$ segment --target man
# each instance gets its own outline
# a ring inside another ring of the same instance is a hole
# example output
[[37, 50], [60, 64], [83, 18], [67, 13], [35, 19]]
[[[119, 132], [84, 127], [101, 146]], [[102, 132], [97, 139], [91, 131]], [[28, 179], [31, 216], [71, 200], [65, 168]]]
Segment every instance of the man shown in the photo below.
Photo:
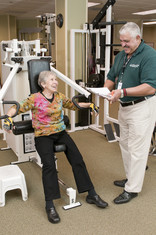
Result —
[[114, 63], [107, 76], [108, 78], [105, 83], [105, 85], [111, 92], [111, 98], [107, 99], [112, 103], [118, 101], [120, 102], [119, 108], [118, 119], [120, 127], [120, 146], [126, 177], [124, 180], [114, 181], [115, 186], [124, 187], [124, 191], [117, 198], [113, 199], [116, 204], [127, 203], [133, 198], [137, 196], [142, 189], [149, 149], [150, 147], [151, 138], [156, 119], [156, 98], [155, 94], [156, 84], [156, 51], [152, 48], [144, 43], [141, 37], [140, 29], [137, 24], [130, 22], [122, 26], [119, 32], [121, 45], [124, 50], [119, 53], [116, 57]]

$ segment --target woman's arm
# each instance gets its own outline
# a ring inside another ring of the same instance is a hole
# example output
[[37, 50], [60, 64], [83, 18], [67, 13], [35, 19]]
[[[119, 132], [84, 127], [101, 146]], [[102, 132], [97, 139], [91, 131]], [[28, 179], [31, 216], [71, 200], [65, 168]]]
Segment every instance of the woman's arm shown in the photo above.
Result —
[[87, 102], [89, 103], [81, 102], [79, 102], [78, 105], [83, 108], [90, 108], [91, 103]]
[[90, 102], [87, 103], [81, 102], [77, 104], [79, 105], [79, 106], [83, 108], [89, 108], [91, 113], [91, 115], [93, 115], [93, 111], [94, 111], [96, 116], [98, 115], [99, 111], [99, 107], [98, 107], [93, 103], [88, 103]]
[[[10, 133], [13, 127], [13, 121], [12, 117], [17, 114], [16, 113], [17, 108], [15, 105], [13, 106], [8, 110], [7, 115], [8, 117], [4, 120], [4, 124], [3, 126], [4, 130]], [[20, 107], [18, 111], [18, 114], [17, 115], [21, 113], [27, 112], [28, 111], [32, 108], [33, 104], [33, 102], [30, 98], [29, 96], [28, 98], [23, 101], [20, 103]]]
[[79, 106], [82, 108], [90, 108], [91, 113], [92, 115], [93, 111], [97, 114], [98, 114], [99, 109], [94, 103], [86, 102], [77, 102], [77, 105], [72, 102], [72, 100], [66, 97], [64, 94], [60, 93], [58, 94], [61, 95], [63, 99], [63, 107], [66, 108], [73, 110], [77, 110], [79, 109], [78, 105]]
[[14, 107], [12, 107], [8, 110], [7, 115], [10, 117], [14, 116], [16, 112], [16, 108]]

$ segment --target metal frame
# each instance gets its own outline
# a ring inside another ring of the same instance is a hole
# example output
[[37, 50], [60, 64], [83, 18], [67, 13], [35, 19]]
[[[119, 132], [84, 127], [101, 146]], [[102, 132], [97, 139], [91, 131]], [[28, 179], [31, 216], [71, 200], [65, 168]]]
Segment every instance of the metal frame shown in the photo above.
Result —
[[[75, 81], [75, 54], [75, 47], [76, 49], [75, 42], [76, 34], [84, 34], [89, 35], [89, 33], [96, 33], [96, 57], [100, 59], [100, 49], [99, 42], [100, 38], [99, 35], [99, 31], [98, 29], [90, 30], [86, 29], [82, 30], [78, 29], [71, 29], [70, 34], [70, 76], [73, 81]], [[71, 131], [74, 131], [83, 129], [90, 128], [102, 134], [106, 134], [105, 129], [101, 129], [101, 127], [99, 124], [99, 116], [95, 117], [95, 121], [94, 124], [90, 124], [89, 126], [81, 127], [76, 127], [75, 124], [75, 112], [71, 111]], [[101, 69], [100, 65], [97, 65], [97, 72], [104, 71], [105, 71], [105, 81], [107, 78], [107, 73], [109, 72], [110, 68], [110, 46], [106, 46], [105, 51], [105, 59], [106, 57], [105, 63], [105, 67]], [[109, 103], [105, 98], [104, 101], [104, 114], [103, 112], [104, 120], [104, 125], [109, 123], [109, 121], [118, 124], [118, 120], [113, 118], [109, 116]], [[111, 26], [112, 25], [108, 24], [105, 29], [100, 29], [100, 32], [104, 33], [106, 36], [106, 44], [109, 45], [111, 44]], [[111, 22], [112, 6], [113, 5], [110, 5], [107, 10], [106, 15], [106, 22]], [[97, 95], [95, 95], [95, 103], [98, 107], [100, 102], [100, 97]], [[72, 98], [75, 94], [75, 90], [71, 88], [71, 96]], [[117, 136], [116, 139], [118, 138]]]
[[[1, 42], [1, 43], [7, 46], [3, 49], [5, 50], [5, 55], [3, 54], [4, 59], [3, 60], [3, 66], [7, 67], [12, 68], [12, 69], [5, 81], [1, 89], [0, 90], [0, 101], [1, 115], [4, 115], [5, 111], [3, 105], [3, 101], [4, 97], [6, 100], [6, 95], [14, 79], [15, 79], [16, 82], [15, 76], [16, 76], [19, 69], [23, 71], [27, 71], [27, 61], [31, 59], [39, 59], [44, 56], [43, 54], [45, 50], [40, 49], [40, 41], [38, 40], [27, 42], [30, 45], [34, 44], [35, 46], [34, 51], [35, 55], [28, 55], [26, 54], [21, 56], [17, 55], [22, 52], [18, 46], [20, 44], [26, 43], [23, 41], [17, 41], [17, 39], [15, 39], [11, 41]], [[66, 193], [69, 197], [69, 204], [63, 207], [65, 210], [76, 207], [81, 205], [81, 203], [80, 202], [76, 202], [76, 190], [70, 187], [67, 187], [64, 182], [60, 179], [58, 181], [63, 187], [66, 191]], [[24, 152], [18, 155], [16, 150], [16, 146], [13, 150], [17, 156], [18, 157], [18, 161], [10, 163], [12, 164], [16, 164], [23, 163], [29, 161], [33, 161], [37, 163], [41, 168], [42, 165], [40, 159], [37, 153], [28, 153], [24, 154]], [[79, 92], [87, 97], [91, 94], [87, 91], [78, 85], [70, 79], [57, 70], [51, 66], [51, 70], [54, 71], [59, 78], [70, 86], [74, 89], [75, 89]], [[15, 136], [13, 137], [17, 137], [16, 142], [16, 144], [21, 145], [23, 144], [23, 140], [22, 136]], [[0, 129], [0, 133], [3, 133], [3, 138], [7, 143], [7, 139], [4, 131]], [[8, 44], [8, 42], [11, 46], [9, 49]], [[21, 139], [20, 143], [22, 144], [19, 144], [19, 138]], [[42, 56], [39, 55], [42, 51]], [[13, 139], [11, 135], [11, 137], [11, 142]], [[22, 74], [20, 78], [21, 80], [22, 78]], [[13, 62], [12, 60], [13, 57]]]

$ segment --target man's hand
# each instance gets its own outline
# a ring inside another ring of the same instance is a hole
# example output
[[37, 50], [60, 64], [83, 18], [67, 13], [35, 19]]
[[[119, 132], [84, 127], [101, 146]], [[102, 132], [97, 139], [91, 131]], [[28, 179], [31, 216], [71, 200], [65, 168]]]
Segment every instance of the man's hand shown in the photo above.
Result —
[[115, 89], [117, 90], [113, 90], [110, 94], [110, 98], [108, 98], [108, 102], [109, 100], [111, 104], [117, 101], [118, 101], [121, 96], [121, 90], [119, 89]]
[[93, 110], [97, 116], [99, 113], [99, 107], [98, 107], [93, 103], [91, 103], [89, 107], [90, 107], [90, 112], [93, 113]]
[[10, 132], [11, 129], [12, 131], [13, 127], [13, 119], [12, 118], [8, 116], [4, 121], [4, 123], [3, 128], [8, 132]]

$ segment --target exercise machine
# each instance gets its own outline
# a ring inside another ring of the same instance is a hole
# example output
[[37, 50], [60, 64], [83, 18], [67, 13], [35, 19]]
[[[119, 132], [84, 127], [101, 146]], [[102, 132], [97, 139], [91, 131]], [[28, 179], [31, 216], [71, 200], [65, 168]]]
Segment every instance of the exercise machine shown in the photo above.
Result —
[[[104, 28], [100, 29], [93, 29], [93, 27], [85, 28], [85, 26], [83, 30], [71, 29], [70, 34], [70, 62], [71, 60], [70, 67], [71, 80], [75, 81], [76, 68], [75, 63], [75, 51], [76, 45], [75, 47], [76, 36], [80, 34], [82, 35], [80, 36], [87, 38], [86, 40], [87, 42], [90, 35], [91, 34], [95, 34], [96, 36], [96, 59], [100, 58], [100, 52], [101, 54], [100, 47], [100, 34], [102, 34], [105, 38], [105, 43], [107, 44], [111, 44], [111, 25], [109, 24]], [[96, 117], [94, 123], [93, 123], [86, 127], [88, 127], [104, 135], [106, 134], [106, 129], [102, 129], [105, 125], [109, 125], [110, 130], [110, 126], [109, 121], [118, 124], [118, 120], [109, 117], [109, 103], [105, 98], [104, 103], [104, 111], [103, 116], [104, 122], [102, 128], [99, 124], [99, 116]], [[103, 67], [99, 62], [96, 66], [96, 74], [100, 74], [102, 70], [104, 72], [105, 76], [104, 81], [106, 78], [106, 76], [110, 68], [110, 46], [106, 46], [105, 49], [105, 62]], [[106, 8], [106, 22], [111, 22], [112, 9], [112, 5], [113, 5], [115, 1], [107, 1], [112, 3], [113, 4], [109, 4]], [[71, 130], [75, 130], [80, 129], [80, 127], [76, 127], [75, 124], [75, 114], [73, 111], [71, 114]], [[85, 86], [88, 82], [88, 78], [87, 71], [85, 71], [84, 74], [85, 75], [83, 80]], [[100, 97], [97, 95], [95, 95], [95, 103], [98, 107], [100, 103]], [[71, 88], [71, 96], [72, 98], [75, 94], [75, 90]], [[87, 53], [89, 45], [86, 43], [87, 44], [86, 48], [84, 47], [85, 54], [87, 55]], [[116, 141], [116, 139], [113, 134], [112, 138], [108, 141]], [[87, 64], [86, 66], [83, 67], [87, 67]]]
[[[37, 70], [37, 74], [43, 70], [50, 70], [54, 71], [59, 78], [82, 94], [87, 97], [91, 94], [57, 70], [51, 66], [50, 61], [51, 58], [44, 56], [44, 50], [40, 49], [39, 40], [31, 42], [20, 42], [16, 40], [12, 41], [4, 42], [1, 43], [2, 57], [3, 64], [2, 65], [2, 80], [3, 84], [0, 93], [1, 114], [2, 116], [7, 112], [8, 108], [8, 100], [13, 100], [20, 101], [27, 97], [30, 93], [30, 89], [31, 89], [37, 86], [30, 82], [30, 87], [28, 81], [28, 61], [34, 61], [39, 62], [39, 70]], [[28, 131], [28, 125], [27, 130], [21, 133], [17, 131], [16, 135], [11, 134], [7, 134], [2, 130], [4, 137], [9, 148], [10, 148], [14, 151], [18, 158], [18, 161], [10, 163], [13, 164], [17, 164], [29, 161], [34, 161], [40, 166], [42, 166], [40, 159], [38, 155], [35, 150], [33, 141], [34, 137], [32, 133]], [[68, 209], [76, 207], [82, 205], [78, 202], [76, 202], [76, 190], [65, 185], [61, 179], [59, 182], [66, 191], [66, 192], [69, 197], [69, 205], [64, 206], [64, 209]], [[19, 124], [18, 128], [21, 128], [20, 122], [28, 124], [31, 118], [31, 114], [29, 111], [28, 113], [22, 114], [14, 118], [15, 122]], [[36, 64], [31, 71], [32, 77], [36, 71]], [[45, 64], [44, 69], [42, 70], [42, 64]]]
[[[94, 19], [91, 24], [85, 24], [82, 30], [76, 29], [71, 29], [70, 34], [70, 70], [71, 78], [74, 82], [76, 79], [76, 75], [78, 72], [76, 66], [77, 62], [75, 58], [76, 50], [78, 41], [78, 37], [82, 37], [80, 48], [82, 47], [82, 82], [80, 82], [85, 88], [90, 87], [103, 87], [104, 83], [107, 78], [107, 73], [109, 72], [111, 64], [110, 65], [111, 57], [111, 50], [112, 46], [122, 46], [119, 44], [111, 44], [111, 29], [112, 25], [119, 24], [123, 24], [127, 22], [112, 22], [112, 8], [116, 1], [114, 0], [108, 0], [104, 6], [97, 15]], [[120, 136], [120, 132], [119, 127], [118, 120], [114, 118], [109, 115], [109, 103], [106, 99], [100, 100], [100, 96], [98, 94], [94, 94], [95, 104], [99, 107], [101, 101], [103, 102], [104, 111], [98, 115], [92, 123], [90, 122], [88, 126], [80, 127], [76, 127], [76, 122], [75, 113], [71, 111], [71, 130], [73, 131], [88, 128], [90, 128], [106, 136], [109, 142], [115, 142], [119, 140]], [[95, 68], [95, 74], [89, 74], [88, 71], [89, 63], [86, 62], [89, 60], [89, 55], [88, 51], [90, 50], [90, 37], [94, 35], [95, 41], [95, 55], [96, 59]], [[75, 96], [75, 90], [71, 88], [71, 97]], [[106, 22], [100, 22], [105, 15], [106, 17]], [[103, 120], [102, 126], [100, 123], [100, 119]]]

